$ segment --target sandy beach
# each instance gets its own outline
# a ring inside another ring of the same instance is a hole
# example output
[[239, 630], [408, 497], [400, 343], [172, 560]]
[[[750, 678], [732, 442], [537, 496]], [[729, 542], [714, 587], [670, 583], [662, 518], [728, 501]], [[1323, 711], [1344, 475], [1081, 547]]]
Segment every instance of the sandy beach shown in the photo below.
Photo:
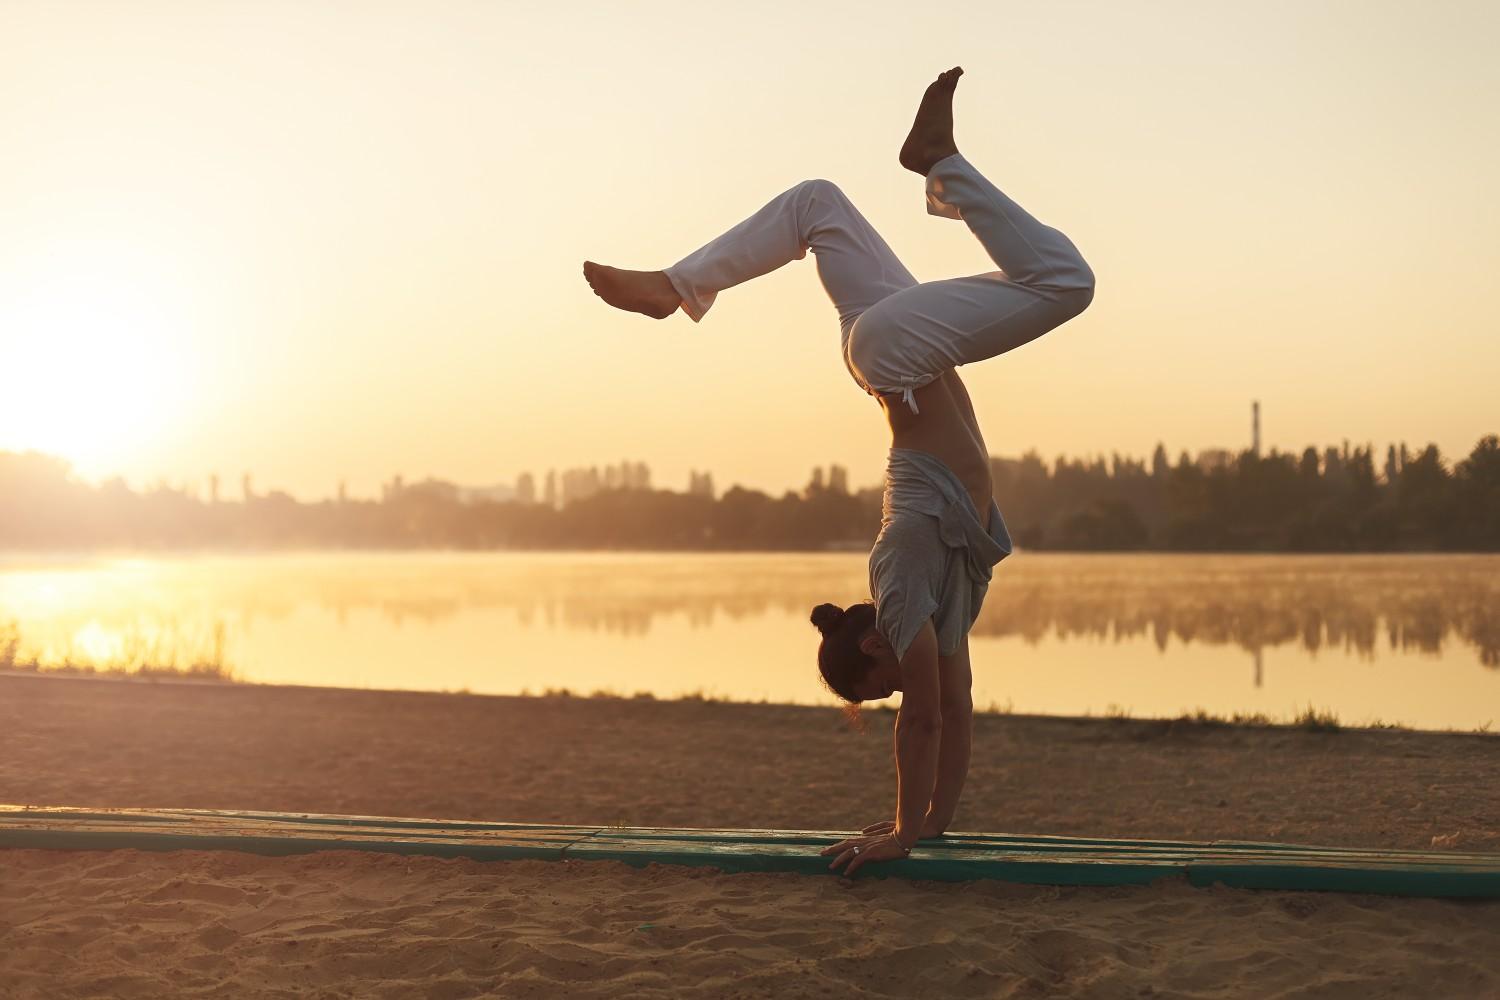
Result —
[[[0, 996], [892, 996], [1292, 997], [1500, 996], [1500, 904], [1195, 888], [1174, 881], [1138, 889], [1085, 889], [805, 877], [582, 862], [483, 863], [338, 852], [279, 860], [230, 853], [57, 852], [0, 850]], [[889, 713], [871, 712], [861, 734], [832, 709], [613, 699], [533, 699], [238, 685], [200, 685], [0, 676], [0, 802], [39, 805], [229, 808], [541, 822], [849, 830], [889, 816], [895, 799]], [[1500, 737], [1454, 734], [1207, 727], [1163, 722], [994, 716], [976, 718], [974, 761], [955, 829], [1093, 836], [1274, 840], [1347, 846], [1500, 850]]]

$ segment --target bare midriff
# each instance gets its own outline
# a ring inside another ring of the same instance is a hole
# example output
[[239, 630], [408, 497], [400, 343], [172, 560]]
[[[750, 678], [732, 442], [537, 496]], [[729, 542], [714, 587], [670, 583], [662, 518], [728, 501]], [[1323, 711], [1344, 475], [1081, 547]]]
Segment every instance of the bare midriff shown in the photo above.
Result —
[[985, 528], [989, 529], [989, 512], [993, 495], [993, 483], [986, 451], [964, 389], [955, 370], [914, 391], [918, 412], [913, 412], [899, 394], [877, 397], [886, 413], [892, 433], [892, 447], [922, 451], [934, 455], [955, 474], [968, 492]]

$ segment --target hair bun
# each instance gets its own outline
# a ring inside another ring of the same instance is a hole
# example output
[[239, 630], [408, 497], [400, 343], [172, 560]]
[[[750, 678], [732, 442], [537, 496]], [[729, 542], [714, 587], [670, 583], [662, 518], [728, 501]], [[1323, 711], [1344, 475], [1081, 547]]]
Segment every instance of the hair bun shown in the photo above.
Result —
[[839, 628], [845, 616], [845, 611], [835, 604], [825, 603], [814, 608], [810, 617], [811, 621], [825, 636]]

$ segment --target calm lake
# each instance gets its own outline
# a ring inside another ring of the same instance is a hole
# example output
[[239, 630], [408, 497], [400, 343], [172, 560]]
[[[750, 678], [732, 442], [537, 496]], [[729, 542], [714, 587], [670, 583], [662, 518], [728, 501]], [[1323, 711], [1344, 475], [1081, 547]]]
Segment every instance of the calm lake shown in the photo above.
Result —
[[[147, 557], [0, 555], [0, 627], [14, 624], [22, 656], [110, 663], [176, 655], [183, 662], [212, 649], [218, 633], [226, 661], [244, 681], [511, 694], [557, 688], [674, 697], [696, 692], [739, 700], [835, 704], [816, 676], [810, 607], [825, 600], [848, 603], [868, 597], [865, 554], [733, 554], [321, 553]], [[1331, 709], [1347, 724], [1379, 719], [1427, 728], [1475, 728], [1500, 719], [1500, 556], [1337, 556], [1078, 555], [1020, 552], [1001, 563], [971, 640], [976, 704], [1029, 713], [1171, 716], [1197, 709], [1289, 716], [1308, 706]]]

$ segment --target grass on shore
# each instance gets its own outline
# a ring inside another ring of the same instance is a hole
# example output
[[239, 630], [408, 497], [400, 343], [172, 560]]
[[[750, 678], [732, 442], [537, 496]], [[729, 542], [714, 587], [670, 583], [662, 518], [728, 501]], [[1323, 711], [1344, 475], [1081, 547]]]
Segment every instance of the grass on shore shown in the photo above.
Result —
[[1346, 726], [1332, 709], [1319, 709], [1309, 705], [1289, 718], [1279, 719], [1260, 712], [1250, 713], [1233, 713], [1229, 715], [1214, 715], [1201, 708], [1185, 713], [1172, 721], [1183, 724], [1209, 727], [1298, 728], [1308, 731], [1332, 733], [1350, 729], [1378, 729], [1410, 731], [1413, 727], [1377, 719], [1361, 726]]
[[[1288, 717], [1275, 717], [1260, 712], [1248, 713], [1214, 714], [1201, 707], [1174, 717], [1144, 717], [1136, 719], [1127, 708], [1111, 703], [1100, 718], [1087, 711], [1079, 718], [1118, 722], [1145, 722], [1208, 728], [1265, 728], [1298, 729], [1310, 732], [1329, 733], [1369, 730], [1416, 732], [1417, 728], [1406, 724], [1376, 718], [1360, 724], [1346, 723], [1331, 709], [1308, 706]], [[653, 693], [641, 691], [630, 696], [608, 689], [597, 689], [587, 695], [564, 688], [546, 688], [538, 695], [527, 689], [521, 692], [521, 697], [609, 699], [618, 700], [658, 700]], [[673, 697], [659, 700], [724, 704], [758, 705], [781, 704], [764, 699], [749, 701], [713, 694], [700, 689]], [[1015, 714], [1013, 703], [1008, 699], [1005, 703], [991, 702], [985, 707], [975, 706], [974, 714], [984, 716], [1009, 716]], [[864, 712], [895, 715], [898, 707], [887, 700], [876, 704], [863, 706]], [[1489, 734], [1493, 723], [1488, 721], [1470, 730], [1450, 728], [1441, 732]]]
[[[1310, 732], [1329, 733], [1378, 730], [1408, 732], [1420, 731], [1416, 727], [1403, 723], [1376, 718], [1357, 724], [1343, 722], [1332, 709], [1320, 709], [1310, 705], [1288, 717], [1278, 718], [1259, 712], [1216, 715], [1200, 707], [1174, 718], [1143, 718], [1135, 721], [1165, 722], [1175, 725], [1220, 728], [1234, 727], [1299, 729]], [[1111, 703], [1102, 717], [1109, 721], [1123, 721], [1132, 720], [1131, 712]], [[1491, 732], [1493, 719], [1466, 731], [1450, 727], [1440, 732], [1486, 734]], [[1092, 716], [1085, 713], [1085, 719]]]
[[126, 643], [118, 655], [105, 659], [91, 657], [69, 646], [44, 658], [34, 653], [24, 653], [17, 624], [0, 622], [0, 672], [31, 673], [41, 675], [86, 676], [140, 679], [144, 680], [177, 679], [224, 682], [233, 682], [239, 679], [234, 669], [226, 660], [224, 652], [224, 630], [222, 624], [216, 624], [207, 648], [185, 648], [176, 636], [156, 638], [150, 641], [136, 639]]

